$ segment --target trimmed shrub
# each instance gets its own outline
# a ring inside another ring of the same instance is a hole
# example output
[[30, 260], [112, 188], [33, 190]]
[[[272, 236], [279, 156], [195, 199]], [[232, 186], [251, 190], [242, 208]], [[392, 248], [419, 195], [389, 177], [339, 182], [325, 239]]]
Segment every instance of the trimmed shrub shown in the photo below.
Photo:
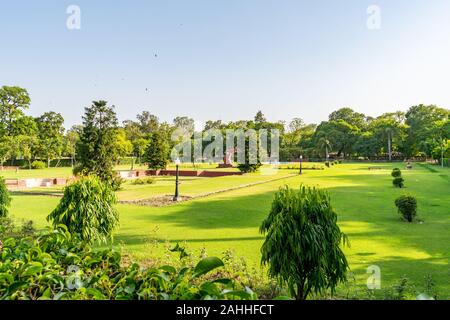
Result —
[[112, 238], [112, 232], [118, 225], [119, 218], [117, 210], [114, 207], [117, 201], [116, 195], [110, 184], [103, 182], [97, 176], [87, 176], [70, 185], [65, 188], [63, 197], [58, 205], [55, 209], [46, 219], [52, 222], [53, 226], [65, 225], [70, 233], [75, 234], [79, 234], [81, 239], [88, 243], [92, 243], [96, 241], [105, 242]]
[[393, 179], [393, 185], [398, 188], [403, 188], [404, 186], [404, 179], [401, 177], [397, 177]]
[[328, 161], [326, 161], [325, 164], [326, 167], [330, 167], [330, 162]]
[[46, 168], [46, 164], [44, 162], [36, 160], [37, 161], [33, 161], [31, 165], [31, 169], [44, 169]]
[[130, 184], [137, 185], [153, 184], [157, 181], [155, 179], [151, 177], [146, 177], [148, 178], [142, 178], [134, 179]]
[[398, 211], [406, 221], [411, 222], [415, 219], [417, 212], [417, 201], [413, 196], [407, 195], [403, 195], [401, 196], [395, 200], [395, 204], [398, 209]]
[[394, 168], [392, 171], [391, 176], [395, 178], [400, 177], [401, 177], [402, 174], [400, 169], [398, 168]]
[[5, 181], [1, 176], [0, 178], [0, 219], [1, 217], [5, 217], [8, 215], [10, 203], [11, 203], [11, 198], [8, 190], [6, 186]]

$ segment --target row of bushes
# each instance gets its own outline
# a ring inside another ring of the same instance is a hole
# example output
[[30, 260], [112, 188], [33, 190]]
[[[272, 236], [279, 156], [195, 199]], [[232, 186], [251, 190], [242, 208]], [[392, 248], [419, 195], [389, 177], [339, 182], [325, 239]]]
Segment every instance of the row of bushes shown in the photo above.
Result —
[[325, 162], [325, 166], [329, 167], [340, 164], [343, 162], [340, 160], [335, 160], [333, 161], [327, 161]]

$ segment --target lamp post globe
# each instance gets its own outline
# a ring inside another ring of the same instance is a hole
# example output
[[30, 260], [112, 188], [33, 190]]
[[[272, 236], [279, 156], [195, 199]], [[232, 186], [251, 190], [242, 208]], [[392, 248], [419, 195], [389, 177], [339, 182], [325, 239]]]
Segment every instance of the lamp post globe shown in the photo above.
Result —
[[304, 156], [300, 155], [300, 169], [299, 174], [302, 175], [302, 163], [303, 157]]

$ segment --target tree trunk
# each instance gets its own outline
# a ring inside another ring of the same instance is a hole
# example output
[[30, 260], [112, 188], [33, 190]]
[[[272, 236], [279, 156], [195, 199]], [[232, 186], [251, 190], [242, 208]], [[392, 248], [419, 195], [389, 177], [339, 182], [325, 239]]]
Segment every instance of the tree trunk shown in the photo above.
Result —
[[391, 135], [392, 134], [388, 133], [388, 148], [389, 162], [393, 161], [392, 160], [391, 142]]

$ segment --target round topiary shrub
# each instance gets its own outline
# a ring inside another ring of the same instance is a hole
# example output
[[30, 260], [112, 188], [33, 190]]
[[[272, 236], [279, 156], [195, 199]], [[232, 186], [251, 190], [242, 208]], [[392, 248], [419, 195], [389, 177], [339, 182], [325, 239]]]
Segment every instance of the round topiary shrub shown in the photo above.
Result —
[[393, 181], [393, 185], [398, 188], [403, 188], [404, 186], [404, 179], [401, 177], [395, 177]]
[[31, 168], [34, 169], [44, 169], [46, 168], [46, 164], [44, 162], [40, 161], [33, 161], [31, 165]]
[[65, 188], [63, 197], [58, 205], [47, 218], [56, 227], [61, 224], [66, 226], [68, 230], [71, 234], [78, 234], [82, 240], [88, 243], [92, 243], [96, 241], [105, 242], [111, 239], [112, 232], [118, 225], [119, 218], [118, 213], [114, 206], [117, 201], [115, 193], [111, 185], [101, 181], [97, 176], [86, 176]]
[[413, 196], [407, 195], [403, 195], [401, 196], [395, 200], [395, 204], [397, 207], [399, 212], [405, 220], [412, 223], [417, 213], [417, 201]]
[[400, 177], [401, 177], [402, 174], [400, 169], [398, 168], [394, 168], [392, 171], [391, 176], [395, 178]]
[[11, 198], [9, 194], [9, 192], [6, 186], [5, 181], [1, 176], [0, 178], [0, 218], [5, 217], [8, 215], [9, 207], [11, 202]]

